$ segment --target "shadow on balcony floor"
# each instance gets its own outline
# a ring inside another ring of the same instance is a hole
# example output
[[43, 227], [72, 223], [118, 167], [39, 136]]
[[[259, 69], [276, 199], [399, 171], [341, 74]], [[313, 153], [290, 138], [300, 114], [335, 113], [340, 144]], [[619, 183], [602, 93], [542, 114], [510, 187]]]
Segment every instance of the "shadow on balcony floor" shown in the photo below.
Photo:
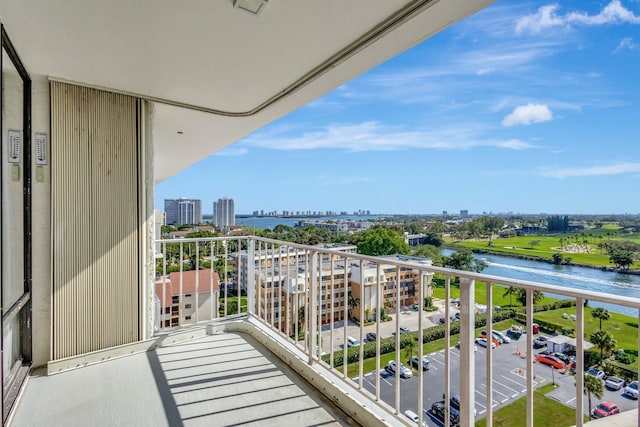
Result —
[[255, 425], [328, 426], [358, 425], [354, 421], [250, 336], [237, 333], [225, 333], [182, 343], [51, 376], [35, 376], [30, 379], [11, 422], [12, 426], [171, 426], [194, 425], [236, 426]]

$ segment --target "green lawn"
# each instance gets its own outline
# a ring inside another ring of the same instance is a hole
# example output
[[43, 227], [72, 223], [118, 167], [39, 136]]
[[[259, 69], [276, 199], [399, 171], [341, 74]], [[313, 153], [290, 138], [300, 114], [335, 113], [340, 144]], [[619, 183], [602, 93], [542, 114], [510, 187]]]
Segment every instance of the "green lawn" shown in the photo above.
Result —
[[[612, 312], [609, 312], [612, 318], [607, 321], [603, 321], [602, 326], [604, 330], [609, 331], [617, 342], [617, 348], [632, 349], [637, 349], [638, 343], [638, 320], [632, 317]], [[575, 321], [561, 317], [563, 313], [572, 314], [576, 313], [576, 307], [570, 307], [561, 309], [535, 313], [533, 318], [554, 323], [569, 328], [575, 328]], [[593, 318], [591, 314], [592, 308], [586, 307], [584, 317], [585, 340], [589, 340], [590, 335], [594, 332], [599, 329], [599, 319]]]
[[[546, 397], [545, 394], [553, 390], [556, 386], [548, 384], [538, 388], [534, 392], [534, 425], [537, 427], [558, 427], [571, 426], [575, 425], [575, 410], [553, 399]], [[526, 397], [522, 397], [514, 402], [498, 410], [493, 413], [493, 426], [498, 427], [502, 426], [507, 427], [526, 425]], [[486, 425], [486, 420], [482, 419], [475, 422], [476, 427], [482, 427]], [[583, 419], [587, 420], [586, 415]]]
[[[504, 297], [504, 293], [507, 288], [499, 285], [492, 285], [493, 305], [496, 306], [508, 306], [510, 305], [517, 306], [523, 305], [515, 299], [508, 296]], [[475, 302], [479, 304], [486, 304], [487, 286], [485, 282], [476, 282], [475, 287]], [[433, 287], [433, 298], [444, 299], [445, 295], [445, 289], [443, 288]], [[539, 305], [548, 304], [558, 301], [556, 299], [545, 296], [542, 301], [537, 304]], [[451, 286], [451, 298], [458, 298], [460, 294], [459, 288]]]
[[[604, 266], [614, 266], [609, 261], [609, 256], [605, 254], [601, 254], [597, 247], [599, 240], [595, 240], [590, 243], [593, 253], [587, 254], [563, 252], [559, 248], [560, 245], [559, 240], [560, 236], [533, 236], [532, 235], [509, 238], [494, 238], [491, 247], [488, 246], [488, 240], [479, 240], [457, 241], [453, 245], [475, 249], [488, 250], [498, 253], [520, 255], [530, 257], [536, 257], [548, 260], [551, 260], [554, 253], [563, 253], [564, 256], [571, 257], [573, 262], [578, 264]], [[540, 243], [531, 247], [530, 242], [535, 240]]]
[[[245, 296], [241, 296], [240, 298], [241, 312], [246, 312], [248, 308], [247, 307], [247, 297]], [[239, 298], [232, 293], [228, 293], [228, 303], [234, 302], [237, 303]], [[219, 297], [219, 305], [220, 307], [224, 307], [224, 296], [220, 296], [222, 297]]]
[[[582, 244], [584, 239], [579, 233], [571, 233], [551, 236], [543, 235], [532, 235], [504, 238], [494, 238], [490, 247], [488, 245], [488, 239], [459, 241], [450, 242], [450, 245], [483, 250], [489, 250], [493, 252], [534, 257], [551, 260], [554, 253], [560, 252], [564, 255], [572, 258], [573, 263], [586, 265], [605, 266], [614, 266], [610, 263], [608, 255], [600, 253], [598, 243], [609, 240], [622, 241], [626, 240], [640, 243], [640, 233], [622, 235], [616, 234], [610, 229], [590, 230], [586, 232], [588, 243], [592, 250], [592, 254], [562, 252], [559, 248], [561, 238], [570, 239], [574, 236], [580, 236], [577, 243]], [[530, 245], [534, 241], [538, 241], [536, 245]]]

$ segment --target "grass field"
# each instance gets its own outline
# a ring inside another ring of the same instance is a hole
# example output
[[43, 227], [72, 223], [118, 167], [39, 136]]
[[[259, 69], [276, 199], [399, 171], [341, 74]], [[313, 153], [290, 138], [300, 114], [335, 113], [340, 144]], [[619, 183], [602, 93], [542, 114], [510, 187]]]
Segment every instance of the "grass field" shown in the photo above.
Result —
[[[609, 256], [601, 252], [597, 245], [601, 242], [605, 242], [610, 239], [616, 241], [632, 241], [640, 244], [640, 233], [620, 235], [609, 229], [589, 230], [584, 237], [575, 233], [549, 236], [545, 235], [532, 235], [504, 238], [493, 238], [491, 246], [488, 246], [488, 239], [476, 240], [454, 241], [448, 243], [454, 246], [465, 247], [473, 249], [486, 250], [499, 253], [530, 257], [535, 257], [547, 260], [551, 260], [554, 253], [561, 253], [566, 257], [571, 257], [573, 263], [578, 264], [600, 266], [613, 266], [609, 260]], [[582, 244], [586, 238], [592, 253], [581, 253], [563, 252], [560, 248], [560, 239], [564, 239], [568, 242]], [[578, 241], [572, 238], [579, 236]]]
[[[493, 305], [496, 306], [521, 306], [520, 302], [515, 298], [507, 296], [505, 298], [504, 293], [507, 288], [499, 285], [492, 285]], [[475, 302], [479, 304], [486, 304], [487, 290], [487, 285], [483, 282], [476, 282], [475, 287]], [[433, 298], [444, 299], [445, 295], [445, 289], [443, 288], [433, 287]], [[552, 303], [558, 301], [556, 299], [545, 296], [542, 301], [537, 304], [540, 305]], [[458, 298], [460, 294], [459, 288], [451, 286], [451, 298]]]
[[[617, 342], [617, 348], [632, 349], [637, 349], [638, 343], [638, 320], [628, 316], [612, 312], [609, 312], [612, 318], [602, 323], [603, 330], [609, 331]], [[533, 318], [554, 323], [569, 328], [575, 328], [575, 321], [561, 317], [563, 313], [572, 314], [576, 313], [576, 307], [570, 307], [561, 309], [535, 313]], [[599, 329], [599, 320], [592, 317], [591, 313], [593, 309], [587, 306], [584, 315], [584, 323], [585, 337], [587, 341], [592, 333]]]
[[[575, 410], [553, 399], [547, 397], [544, 395], [553, 390], [556, 386], [549, 384], [538, 388], [534, 392], [534, 425], [537, 427], [562, 427], [575, 425]], [[514, 402], [498, 410], [493, 413], [493, 427], [499, 427], [526, 426], [526, 397], [522, 397]], [[487, 422], [483, 419], [475, 422], [475, 427], [484, 427]], [[585, 416], [584, 418], [585, 422], [589, 418]]]

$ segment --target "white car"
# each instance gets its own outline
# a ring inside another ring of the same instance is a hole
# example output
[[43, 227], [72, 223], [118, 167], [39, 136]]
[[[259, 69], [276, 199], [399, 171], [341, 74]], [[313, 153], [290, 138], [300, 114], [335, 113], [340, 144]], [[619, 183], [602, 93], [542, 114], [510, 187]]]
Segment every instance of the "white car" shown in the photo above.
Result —
[[493, 330], [492, 333], [493, 337], [497, 339], [502, 343], [510, 343], [511, 341], [511, 339], [509, 337], [502, 333], [503, 332]]
[[633, 399], [638, 399], [638, 381], [632, 381], [628, 386], [624, 388], [623, 395], [629, 397]]
[[[401, 379], [402, 378], [411, 378], [412, 376], [412, 371], [400, 362], [400, 367], [399, 371]], [[395, 374], [397, 370], [396, 369], [396, 363], [394, 360], [390, 360], [387, 365], [386, 369], [391, 372]]]
[[613, 390], [620, 390], [623, 386], [625, 382], [626, 381], [621, 378], [613, 376], [611, 376], [606, 379], [605, 383], [605, 387], [608, 389]]
[[[487, 346], [487, 340], [484, 338], [477, 338], [475, 341], [477, 344], [481, 346], [486, 348]], [[496, 348], [496, 344], [495, 344], [492, 339], [491, 343], [491, 347], [492, 349]]]
[[360, 341], [354, 337], [348, 336], [347, 339], [347, 343], [348, 347], [356, 347], [360, 345]]

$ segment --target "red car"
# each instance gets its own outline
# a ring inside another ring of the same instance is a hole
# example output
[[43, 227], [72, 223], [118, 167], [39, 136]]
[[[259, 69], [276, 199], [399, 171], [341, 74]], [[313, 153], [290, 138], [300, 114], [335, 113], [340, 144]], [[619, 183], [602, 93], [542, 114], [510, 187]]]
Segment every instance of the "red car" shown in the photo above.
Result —
[[592, 416], [595, 418], [600, 418], [605, 417], [616, 414], [620, 412], [619, 408], [614, 402], [604, 401], [599, 404], [592, 412]]
[[536, 362], [554, 367], [557, 369], [561, 369], [565, 368], [565, 363], [558, 358], [552, 355], [538, 354], [536, 357]]

